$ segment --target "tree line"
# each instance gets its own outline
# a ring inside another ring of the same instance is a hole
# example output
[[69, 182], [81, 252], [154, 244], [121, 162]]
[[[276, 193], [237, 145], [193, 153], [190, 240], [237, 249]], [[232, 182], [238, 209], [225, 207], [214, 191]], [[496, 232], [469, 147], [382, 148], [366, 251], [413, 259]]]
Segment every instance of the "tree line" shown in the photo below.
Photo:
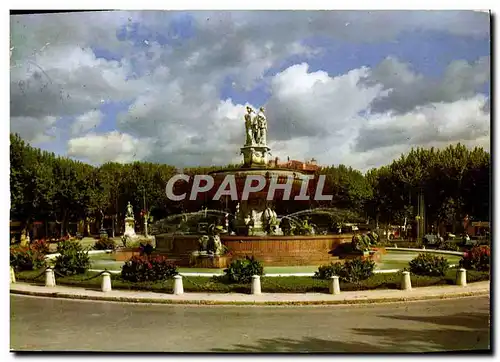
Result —
[[[146, 162], [136, 162], [125, 164], [111, 162], [95, 166], [43, 151], [28, 144], [18, 134], [10, 134], [10, 162], [11, 220], [21, 220], [24, 229], [29, 229], [33, 221], [56, 221], [64, 234], [70, 221], [84, 220], [88, 223], [102, 223], [103, 218], [111, 218], [119, 229], [123, 220], [128, 202], [133, 205], [137, 219], [142, 211], [147, 210], [152, 219], [157, 220], [173, 214], [200, 210], [204, 201], [172, 201], [167, 198], [165, 188], [167, 181], [180, 171], [172, 165]], [[309, 208], [323, 207], [349, 211], [356, 215], [383, 223], [401, 224], [406, 220], [413, 220], [418, 213], [417, 207], [418, 201], [424, 202], [428, 223], [446, 222], [452, 224], [457, 223], [466, 215], [482, 220], [489, 220], [490, 180], [490, 154], [481, 148], [468, 149], [460, 143], [443, 149], [414, 149], [388, 165], [371, 170], [365, 174], [344, 165], [323, 167], [315, 175], [326, 174], [325, 190], [334, 196], [332, 201], [310, 201]], [[233, 168], [239, 165], [184, 168], [182, 172], [189, 175], [203, 174], [223, 168]], [[288, 201], [276, 201], [276, 208], [283, 213], [296, 212], [305, 205]]]

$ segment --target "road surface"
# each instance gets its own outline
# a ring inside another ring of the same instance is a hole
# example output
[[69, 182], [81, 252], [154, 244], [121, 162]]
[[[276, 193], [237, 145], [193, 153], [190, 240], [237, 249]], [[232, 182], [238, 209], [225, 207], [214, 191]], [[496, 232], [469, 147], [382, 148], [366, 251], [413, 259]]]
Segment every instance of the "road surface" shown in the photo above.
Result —
[[43, 298], [11, 295], [11, 350], [79, 351], [248, 352], [415, 352], [489, 349], [490, 343], [489, 312], [489, 298], [485, 296], [458, 299], [387, 304], [344, 306], [279, 307], [263, 306], [196, 306], [129, 304]]

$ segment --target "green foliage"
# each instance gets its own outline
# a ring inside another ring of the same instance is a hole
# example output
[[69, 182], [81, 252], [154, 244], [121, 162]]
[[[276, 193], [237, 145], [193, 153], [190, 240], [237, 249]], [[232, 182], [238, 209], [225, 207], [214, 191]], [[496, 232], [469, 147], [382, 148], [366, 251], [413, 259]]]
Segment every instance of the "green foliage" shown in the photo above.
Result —
[[436, 249], [441, 250], [453, 251], [457, 251], [461, 249], [460, 248], [456, 243], [449, 241], [448, 241], [442, 240], [444, 241], [440, 241], [436, 246]]
[[473, 247], [470, 251], [466, 252], [460, 261], [459, 265], [463, 268], [470, 270], [485, 271], [490, 271], [490, 247], [485, 245]]
[[309, 219], [306, 218], [297, 223], [296, 227], [291, 229], [292, 234], [295, 235], [312, 235], [313, 233], [313, 226], [309, 223]]
[[132, 258], [124, 263], [121, 273], [121, 279], [132, 282], [149, 282], [166, 280], [178, 274], [177, 267], [165, 257], [161, 256], [150, 257], [146, 256], [133, 256]]
[[10, 265], [17, 271], [31, 270], [35, 270], [41, 268], [45, 265], [45, 254], [41, 252], [35, 248], [31, 247], [23, 247], [15, 245], [10, 247]]
[[251, 282], [253, 275], [263, 275], [263, 267], [262, 263], [254, 258], [253, 256], [249, 257], [248, 256], [244, 259], [233, 260], [228, 268], [224, 270], [225, 276], [229, 282], [234, 283], [247, 283]]
[[335, 195], [331, 201], [313, 201], [313, 207], [336, 207], [342, 209], [348, 209], [353, 210], [362, 209], [366, 201], [372, 197], [372, 188], [361, 172], [345, 165], [337, 165], [339, 166], [324, 167], [316, 172], [315, 179], [320, 175], [325, 175], [324, 193]]
[[357, 258], [358, 259], [349, 260], [344, 263], [332, 263], [329, 265], [320, 266], [314, 277], [320, 279], [328, 279], [332, 276], [339, 276], [340, 280], [349, 283], [356, 283], [360, 281], [365, 280], [371, 277], [375, 268], [375, 263], [371, 260], [367, 259]]
[[375, 262], [369, 259], [364, 259], [359, 258], [347, 261], [343, 264], [343, 280], [347, 282], [354, 283], [367, 279], [372, 276], [375, 268]]
[[100, 237], [96, 242], [94, 245], [94, 249], [97, 250], [115, 250], [116, 248], [116, 244], [114, 240], [108, 237]]
[[80, 243], [72, 241], [63, 241], [58, 244], [57, 251], [60, 255], [56, 256], [54, 268], [57, 272], [63, 275], [83, 274], [91, 267], [90, 258], [87, 250], [83, 249]]
[[[442, 222], [458, 227], [466, 214], [477, 220], [489, 220], [491, 165], [490, 154], [481, 148], [468, 149], [464, 145], [458, 144], [442, 149], [413, 149], [389, 165], [369, 171], [365, 174], [343, 165], [326, 167], [316, 172], [316, 176], [326, 175], [324, 193], [335, 195], [331, 201], [313, 201], [310, 206], [314, 208], [323, 207], [334, 208], [382, 223], [401, 224], [415, 220], [418, 194], [422, 191], [426, 206], [427, 224]], [[27, 144], [18, 135], [10, 134], [10, 171], [11, 211], [12, 219], [22, 221], [22, 229], [28, 228], [34, 219], [48, 221], [56, 220], [62, 232], [66, 231], [70, 221], [85, 220], [103, 220], [105, 216], [112, 217], [116, 223], [123, 219], [127, 201], [131, 202], [138, 215], [145, 204], [152, 217], [157, 220], [177, 212], [200, 210], [200, 201], [175, 202], [167, 198], [164, 189], [166, 182], [177, 172], [174, 166], [142, 162], [136, 162], [129, 164], [107, 163], [97, 167], [42, 151]], [[188, 175], [208, 173], [222, 167], [196, 167], [183, 170]], [[284, 234], [303, 234], [309, 231], [301, 227], [294, 231], [282, 220]], [[332, 223], [343, 224], [356, 216], [337, 215], [332, 217]], [[175, 194], [186, 192], [187, 183], [177, 183]], [[277, 208], [288, 209], [278, 202]]]
[[435, 255], [431, 253], [420, 253], [417, 257], [410, 261], [409, 266], [410, 272], [417, 275], [430, 276], [444, 276], [449, 268], [449, 264], [446, 258]]
[[463, 144], [456, 144], [443, 149], [413, 149], [387, 166], [371, 170], [365, 175], [373, 190], [373, 197], [366, 202], [366, 210], [370, 217], [384, 223], [402, 224], [405, 219], [414, 221], [419, 190], [422, 190], [426, 205], [426, 217], [428, 223], [443, 222], [456, 227], [466, 214], [474, 216], [476, 220], [489, 220], [490, 185], [490, 155], [481, 148], [467, 149]]
[[330, 264], [326, 265], [319, 266], [318, 271], [315, 272], [314, 278], [321, 279], [328, 279], [332, 277], [333, 276], [339, 276], [343, 275], [343, 264], [339, 262], [336, 263], [332, 262]]

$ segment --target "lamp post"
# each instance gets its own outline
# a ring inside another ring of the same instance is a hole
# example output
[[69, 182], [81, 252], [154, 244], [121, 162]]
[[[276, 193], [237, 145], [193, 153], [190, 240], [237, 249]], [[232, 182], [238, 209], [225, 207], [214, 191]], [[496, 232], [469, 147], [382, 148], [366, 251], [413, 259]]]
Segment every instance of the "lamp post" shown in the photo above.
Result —
[[145, 189], [143, 186], [142, 190], [143, 192], [143, 196], [144, 214], [144, 234], [147, 238], [148, 236], [148, 213], [146, 209]]

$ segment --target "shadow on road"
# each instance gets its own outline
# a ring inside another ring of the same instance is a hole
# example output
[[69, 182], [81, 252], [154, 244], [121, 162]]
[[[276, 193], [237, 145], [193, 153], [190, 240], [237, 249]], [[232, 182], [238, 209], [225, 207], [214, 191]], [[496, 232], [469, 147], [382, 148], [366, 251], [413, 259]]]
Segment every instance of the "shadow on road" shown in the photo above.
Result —
[[358, 353], [362, 352], [371, 353], [383, 353], [387, 351], [380, 347], [361, 342], [344, 342], [313, 338], [306, 337], [301, 340], [288, 339], [284, 338], [270, 339], [261, 339], [255, 345], [237, 344], [231, 349], [225, 349], [215, 348], [210, 351], [215, 352], [246, 353], [296, 353], [298, 352], [309, 353], [313, 352], [318, 353], [331, 353], [335, 352], [344, 353]]
[[429, 323], [445, 326], [449, 326], [462, 327], [467, 326], [467, 328], [476, 329], [489, 329], [489, 311], [485, 311], [484, 313], [473, 312], [465, 314], [457, 314], [442, 316], [414, 316], [400, 315], [384, 316], [382, 317], [387, 318], [410, 321]]
[[300, 340], [282, 338], [274, 339], [261, 339], [255, 344], [238, 344], [229, 349], [214, 348], [211, 352], [252, 353], [383, 353], [437, 352], [442, 351], [470, 351], [485, 352], [490, 350], [490, 329], [488, 313], [472, 313], [467, 315], [457, 314], [446, 316], [383, 316], [387, 318], [425, 323], [430, 323], [448, 328], [432, 326], [417, 329], [405, 328], [352, 328], [348, 331], [352, 334], [352, 342], [304, 337]]

